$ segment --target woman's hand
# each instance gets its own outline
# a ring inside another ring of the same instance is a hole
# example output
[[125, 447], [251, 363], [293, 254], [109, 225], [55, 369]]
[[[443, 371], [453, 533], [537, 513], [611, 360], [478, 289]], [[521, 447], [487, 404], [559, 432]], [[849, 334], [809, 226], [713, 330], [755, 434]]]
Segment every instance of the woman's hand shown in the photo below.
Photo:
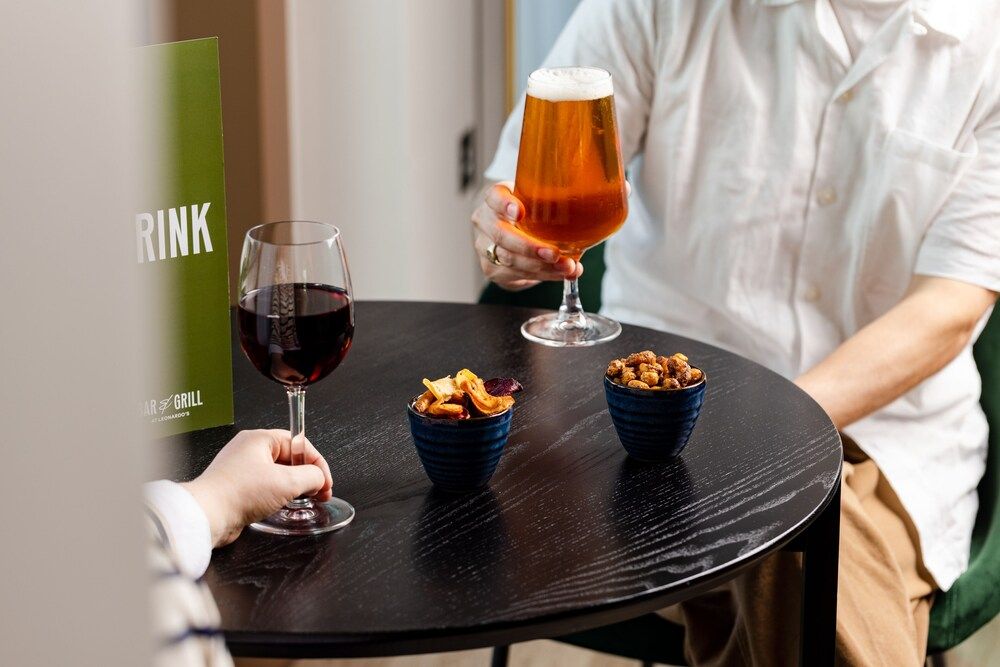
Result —
[[265, 518], [299, 496], [312, 496], [318, 503], [331, 499], [332, 481], [328, 463], [309, 441], [305, 441], [304, 464], [291, 467], [291, 438], [288, 430], [254, 430], [239, 432], [217, 455], [205, 471], [197, 478], [183, 485], [194, 497], [205, 512], [209, 522], [214, 547], [224, 546], [236, 539], [246, 525]]
[[[510, 182], [501, 182], [486, 189], [484, 201], [473, 213], [471, 218], [476, 230], [474, 244], [483, 273], [487, 278], [508, 290], [523, 290], [545, 280], [561, 280], [579, 277], [583, 272], [582, 264], [562, 255], [554, 246], [538, 242], [513, 225], [524, 215], [524, 208], [521, 202], [513, 195]], [[498, 265], [487, 258], [487, 249], [495, 242]]]

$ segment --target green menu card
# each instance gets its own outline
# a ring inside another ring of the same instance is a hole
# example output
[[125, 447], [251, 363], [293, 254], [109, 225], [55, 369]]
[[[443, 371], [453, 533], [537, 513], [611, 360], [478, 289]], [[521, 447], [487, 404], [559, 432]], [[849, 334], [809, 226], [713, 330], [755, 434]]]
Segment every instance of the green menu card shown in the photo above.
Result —
[[158, 355], [158, 370], [147, 374], [150, 385], [141, 400], [141, 413], [155, 435], [169, 435], [233, 422], [232, 372], [226, 214], [218, 46], [216, 37], [147, 47], [138, 50], [149, 87], [148, 113], [157, 114], [161, 136], [156, 137], [155, 168], [159, 174], [134, 219], [137, 258], [141, 285], [149, 297], [146, 315], [157, 333], [163, 349], [149, 352]]

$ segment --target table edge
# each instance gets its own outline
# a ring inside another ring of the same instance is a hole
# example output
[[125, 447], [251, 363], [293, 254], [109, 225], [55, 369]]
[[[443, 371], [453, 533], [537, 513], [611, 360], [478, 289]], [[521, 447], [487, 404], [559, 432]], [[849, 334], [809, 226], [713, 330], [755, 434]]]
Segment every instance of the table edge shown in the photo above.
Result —
[[223, 631], [227, 645], [234, 656], [245, 657], [307, 659], [312, 658], [351, 658], [411, 655], [477, 649], [559, 637], [631, 619], [683, 601], [709, 591], [731, 580], [764, 558], [792, 543], [829, 507], [841, 482], [842, 463], [834, 483], [814, 512], [779, 537], [736, 560], [730, 561], [713, 570], [697, 574], [662, 591], [645, 592], [631, 598], [611, 602], [583, 611], [573, 610], [515, 621], [506, 621], [465, 628], [443, 628], [431, 630], [396, 631], [384, 633], [311, 634], [271, 632]]

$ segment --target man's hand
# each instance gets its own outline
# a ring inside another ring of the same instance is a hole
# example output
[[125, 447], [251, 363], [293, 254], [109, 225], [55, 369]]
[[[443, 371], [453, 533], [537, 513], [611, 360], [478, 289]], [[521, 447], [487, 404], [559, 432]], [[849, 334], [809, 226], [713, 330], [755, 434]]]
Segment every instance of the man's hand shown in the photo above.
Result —
[[299, 496], [312, 496], [314, 500], [321, 502], [331, 499], [332, 480], [328, 464], [309, 441], [305, 441], [304, 465], [288, 466], [291, 459], [291, 440], [289, 432], [284, 430], [254, 430], [240, 432], [219, 452], [206, 470], [197, 478], [182, 485], [194, 496], [209, 520], [214, 548], [225, 545], [236, 539], [246, 525], [268, 516]]
[[[484, 201], [473, 213], [471, 219], [476, 229], [474, 244], [483, 272], [487, 278], [508, 290], [523, 290], [545, 280], [559, 280], [576, 278], [583, 274], [582, 264], [562, 255], [554, 246], [538, 242], [513, 225], [525, 214], [523, 204], [512, 194], [510, 182], [503, 182], [490, 187], [486, 192]], [[497, 243], [496, 253], [501, 267], [485, 258], [486, 249], [493, 243]]]

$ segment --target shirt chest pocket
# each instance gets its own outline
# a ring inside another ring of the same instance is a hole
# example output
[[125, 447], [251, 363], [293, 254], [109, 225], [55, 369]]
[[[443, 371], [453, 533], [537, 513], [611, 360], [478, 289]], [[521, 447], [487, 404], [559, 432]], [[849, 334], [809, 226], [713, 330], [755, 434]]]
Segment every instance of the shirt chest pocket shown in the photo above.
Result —
[[869, 201], [874, 205], [876, 213], [902, 215], [909, 221], [917, 225], [921, 235], [956, 183], [963, 169], [978, 154], [974, 142], [969, 150], [958, 150], [936, 144], [906, 130], [896, 128], [885, 134], [880, 148], [876, 151], [875, 168], [876, 172], [872, 181], [875, 186], [869, 193]]
[[862, 281], [877, 303], [868, 304], [878, 311], [884, 311], [900, 298], [908, 285], [919, 248], [925, 233], [977, 151], [974, 141], [967, 150], [957, 150], [934, 143], [903, 129], [896, 128], [881, 135], [882, 139], [877, 140], [865, 188], [864, 203], [866, 231], [861, 266]]

